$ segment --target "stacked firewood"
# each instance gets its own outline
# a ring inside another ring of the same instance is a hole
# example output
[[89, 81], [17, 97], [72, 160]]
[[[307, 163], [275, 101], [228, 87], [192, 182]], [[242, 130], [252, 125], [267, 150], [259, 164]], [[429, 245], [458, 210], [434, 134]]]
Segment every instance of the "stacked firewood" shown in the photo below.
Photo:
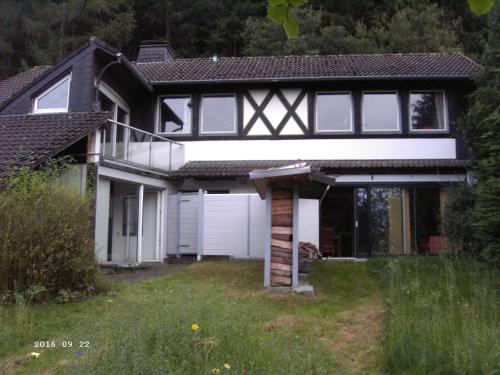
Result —
[[271, 286], [290, 286], [292, 279], [292, 246], [293, 224], [293, 199], [291, 191], [273, 190], [272, 195], [272, 213], [271, 244]]
[[315, 260], [321, 258], [322, 256], [317, 246], [309, 242], [299, 242], [299, 256], [300, 260], [304, 259]]

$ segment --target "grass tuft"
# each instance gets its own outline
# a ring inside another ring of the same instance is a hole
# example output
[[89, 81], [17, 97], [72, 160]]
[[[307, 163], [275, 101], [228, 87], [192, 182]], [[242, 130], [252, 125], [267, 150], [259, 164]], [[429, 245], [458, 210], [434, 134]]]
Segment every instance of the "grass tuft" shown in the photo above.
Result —
[[461, 258], [428, 257], [417, 258], [373, 259], [369, 261], [370, 271], [379, 280], [387, 309], [387, 315], [384, 338], [384, 366], [389, 373], [422, 375], [427, 374], [496, 374], [500, 368], [500, 333], [498, 327], [498, 293], [499, 279], [496, 271], [471, 259]]

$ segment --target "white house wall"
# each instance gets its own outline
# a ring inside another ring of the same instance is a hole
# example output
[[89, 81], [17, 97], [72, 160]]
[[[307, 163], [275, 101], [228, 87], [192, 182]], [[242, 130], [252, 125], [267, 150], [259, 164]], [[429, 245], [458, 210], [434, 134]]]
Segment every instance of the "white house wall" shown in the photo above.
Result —
[[300, 198], [299, 201], [299, 241], [304, 242], [309, 242], [319, 247], [319, 200], [315, 199], [304, 199]]
[[400, 159], [456, 159], [456, 153], [455, 138], [375, 138], [367, 139], [357, 138], [355, 139], [307, 139], [293, 140], [289, 139], [275, 140], [234, 140], [188, 141], [184, 142], [186, 161], [196, 161], [253, 160], [339, 160]]

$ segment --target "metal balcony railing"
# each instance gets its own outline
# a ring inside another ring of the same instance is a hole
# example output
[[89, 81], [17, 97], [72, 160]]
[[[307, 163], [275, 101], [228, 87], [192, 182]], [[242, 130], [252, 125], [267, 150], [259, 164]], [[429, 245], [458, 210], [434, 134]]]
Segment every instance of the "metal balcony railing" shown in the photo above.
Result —
[[104, 159], [126, 164], [136, 167], [168, 172], [180, 168], [184, 163], [184, 145], [149, 132], [132, 127], [128, 125], [111, 120], [108, 120], [108, 125], [102, 129], [101, 140], [101, 154]]

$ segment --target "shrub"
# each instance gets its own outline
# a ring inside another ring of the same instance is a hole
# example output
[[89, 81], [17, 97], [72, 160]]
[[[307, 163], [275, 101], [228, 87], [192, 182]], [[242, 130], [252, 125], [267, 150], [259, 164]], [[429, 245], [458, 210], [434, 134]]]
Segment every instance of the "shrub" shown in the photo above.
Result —
[[40, 303], [56, 297], [61, 301], [67, 301], [92, 294], [96, 291], [98, 268], [95, 258], [91, 227], [92, 207], [89, 199], [70, 187], [63, 185], [57, 178], [63, 168], [54, 165], [44, 170], [36, 171], [23, 169], [7, 180], [0, 195], [0, 293], [3, 302], [30, 303]]
[[464, 183], [455, 185], [450, 188], [448, 198], [441, 217], [441, 229], [446, 237], [451, 249], [454, 253], [473, 251], [471, 243], [473, 231], [472, 224], [472, 215], [474, 204], [474, 195], [472, 187]]

